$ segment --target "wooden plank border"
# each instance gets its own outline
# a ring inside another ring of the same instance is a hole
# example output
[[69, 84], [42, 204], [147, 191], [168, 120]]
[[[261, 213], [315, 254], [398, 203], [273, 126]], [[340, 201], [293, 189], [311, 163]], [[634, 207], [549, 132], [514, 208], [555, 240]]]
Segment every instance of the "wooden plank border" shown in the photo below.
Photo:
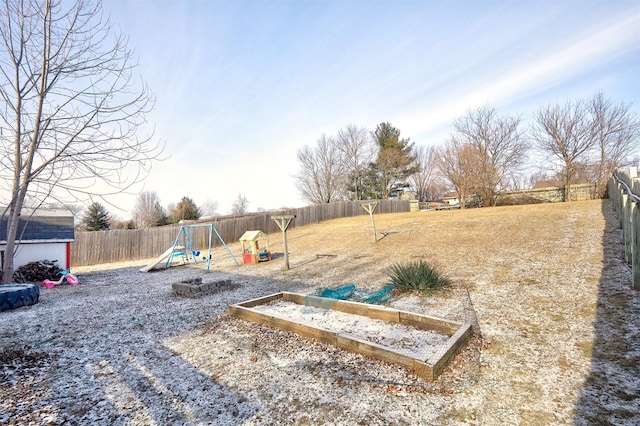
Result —
[[[402, 311], [387, 307], [287, 292], [282, 292], [228, 306], [228, 312], [240, 318], [295, 333], [303, 337], [334, 345], [346, 350], [384, 361], [400, 365], [410, 370], [417, 375], [433, 381], [442, 373], [453, 358], [464, 346], [472, 334], [472, 324], [461, 323], [440, 318]], [[410, 325], [423, 330], [431, 330], [448, 335], [449, 338], [445, 346], [430, 354], [427, 360], [417, 359], [385, 346], [368, 341], [347, 333], [338, 333], [333, 331], [298, 323], [264, 313], [253, 308], [276, 300], [283, 300], [302, 305], [334, 310], [389, 322]]]

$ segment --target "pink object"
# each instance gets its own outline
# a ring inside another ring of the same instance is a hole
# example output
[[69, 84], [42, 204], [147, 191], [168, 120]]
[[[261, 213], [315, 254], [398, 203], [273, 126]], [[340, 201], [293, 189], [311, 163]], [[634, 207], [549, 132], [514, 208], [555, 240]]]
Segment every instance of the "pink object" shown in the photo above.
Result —
[[50, 289], [55, 287], [55, 285], [57, 285], [61, 284], [65, 277], [63, 274], [58, 281], [53, 281], [46, 279], [42, 282], [45, 286], [45, 288]]
[[70, 274], [65, 275], [67, 282], [70, 285], [77, 285], [79, 284], [79, 280], [78, 277], [73, 274], [69, 273]]
[[42, 281], [42, 284], [48, 289], [54, 288], [57, 285], [62, 284], [62, 282], [66, 279], [68, 284], [71, 285], [78, 285], [79, 283], [79, 278], [75, 275], [69, 272], [67, 273], [62, 275], [58, 281], [53, 281], [46, 279]]

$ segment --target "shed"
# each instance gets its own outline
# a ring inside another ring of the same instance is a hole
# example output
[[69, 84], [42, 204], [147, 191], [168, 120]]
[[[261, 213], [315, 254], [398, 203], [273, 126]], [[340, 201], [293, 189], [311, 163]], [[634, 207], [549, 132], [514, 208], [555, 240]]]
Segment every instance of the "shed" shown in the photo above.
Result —
[[[58, 264], [62, 269], [70, 268], [71, 244], [74, 240], [74, 217], [71, 212], [64, 210], [46, 210], [40, 209], [35, 212], [23, 209], [18, 228], [16, 240], [16, 251], [14, 259], [14, 269], [32, 262], [46, 259], [57, 260]], [[0, 258], [4, 260], [6, 243], [7, 227], [8, 219], [5, 217], [0, 220]]]
[[[265, 233], [259, 230], [250, 230], [252, 231], [247, 231], [241, 236], [239, 240], [241, 243], [244, 263], [249, 263], [254, 264], [263, 261], [270, 260], [271, 258], [269, 250], [269, 236]], [[262, 239], [265, 245], [263, 249], [260, 250], [259, 243]]]

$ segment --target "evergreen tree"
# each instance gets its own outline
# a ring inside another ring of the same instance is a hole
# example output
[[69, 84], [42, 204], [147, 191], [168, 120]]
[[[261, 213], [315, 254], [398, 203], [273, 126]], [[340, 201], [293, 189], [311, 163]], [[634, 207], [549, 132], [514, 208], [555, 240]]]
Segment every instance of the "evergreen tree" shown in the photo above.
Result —
[[388, 121], [378, 125], [372, 136], [379, 148], [377, 159], [375, 163], [370, 164], [367, 178], [368, 184], [364, 191], [368, 197], [385, 199], [399, 194], [405, 188], [409, 187], [408, 178], [419, 170], [416, 164], [415, 157], [412, 153], [413, 144], [407, 139], [400, 139], [400, 130], [394, 127]]
[[362, 185], [362, 199], [379, 199], [384, 198], [382, 192], [381, 187], [382, 189], [380, 174], [377, 163], [372, 161], [367, 167], [363, 174], [361, 185]]
[[172, 223], [178, 223], [182, 220], [197, 220], [201, 217], [201, 213], [199, 208], [191, 198], [187, 197], [182, 197], [181, 201], [170, 211], [169, 218]]
[[86, 231], [101, 231], [110, 229], [109, 220], [110, 222], [110, 216], [107, 210], [100, 203], [94, 202], [89, 206], [85, 215], [83, 218], [83, 226]]

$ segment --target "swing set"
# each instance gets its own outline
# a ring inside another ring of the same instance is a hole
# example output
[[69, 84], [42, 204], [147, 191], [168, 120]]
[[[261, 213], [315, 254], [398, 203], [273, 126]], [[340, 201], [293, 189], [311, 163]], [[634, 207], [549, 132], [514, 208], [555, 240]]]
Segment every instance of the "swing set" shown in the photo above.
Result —
[[[181, 226], [174, 241], [173, 245], [151, 263], [140, 269], [140, 272], [148, 272], [161, 263], [166, 259], [165, 265], [165, 269], [170, 267], [176, 258], [180, 258], [184, 264], [189, 263], [198, 263], [202, 255], [202, 261], [207, 261], [207, 272], [209, 272], [211, 264], [213, 235], [217, 237], [220, 242], [225, 248], [238, 267], [239, 265], [237, 260], [214, 225], [212, 224], [196, 224], [194, 225], [185, 225]], [[209, 228], [208, 237], [208, 250], [206, 255], [198, 251], [194, 250], [192, 242], [194, 239], [194, 228]]]

